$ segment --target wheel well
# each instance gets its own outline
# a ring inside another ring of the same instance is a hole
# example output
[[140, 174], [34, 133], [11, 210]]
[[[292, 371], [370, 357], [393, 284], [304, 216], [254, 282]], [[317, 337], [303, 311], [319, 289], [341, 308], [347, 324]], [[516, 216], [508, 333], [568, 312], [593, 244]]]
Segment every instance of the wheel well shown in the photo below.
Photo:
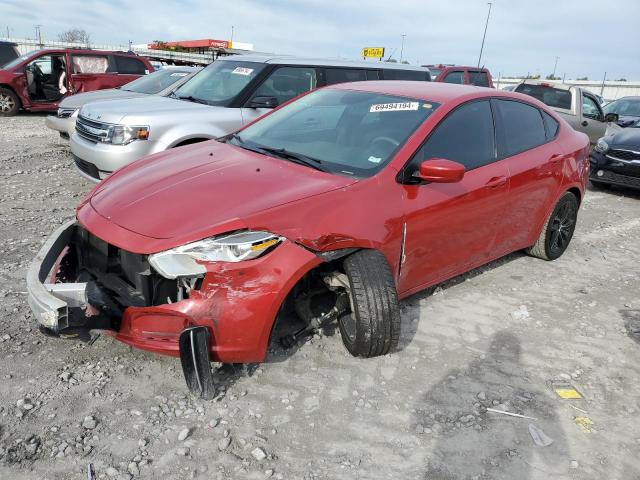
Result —
[[189, 138], [191, 139], [184, 140], [181, 142], [173, 146], [172, 148], [180, 147], [183, 146], [197, 143], [205, 141], [210, 140], [209, 138]]
[[580, 191], [577, 187], [573, 187], [569, 189], [568, 192], [573, 193], [576, 197], [579, 205], [581, 202], [581, 198], [582, 196]]

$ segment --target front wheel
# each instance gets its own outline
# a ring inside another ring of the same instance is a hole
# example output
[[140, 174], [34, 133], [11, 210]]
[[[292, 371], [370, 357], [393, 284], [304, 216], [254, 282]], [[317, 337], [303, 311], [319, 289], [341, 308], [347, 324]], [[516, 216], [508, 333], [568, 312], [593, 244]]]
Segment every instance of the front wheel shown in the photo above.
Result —
[[12, 91], [8, 89], [4, 88], [0, 88], [0, 116], [15, 116], [20, 108], [20, 101], [16, 94]]
[[526, 250], [527, 254], [546, 260], [554, 260], [560, 257], [564, 253], [572, 238], [577, 221], [578, 201], [575, 195], [570, 192], [566, 192], [560, 199], [547, 220], [543, 229], [538, 239], [534, 245]]
[[400, 334], [400, 315], [398, 299], [393, 275], [384, 255], [374, 250], [361, 250], [351, 255], [344, 260], [344, 269], [349, 281], [350, 297], [353, 310], [348, 314], [342, 316], [339, 321], [339, 328], [344, 345], [353, 356], [372, 357], [386, 354], [397, 347]]

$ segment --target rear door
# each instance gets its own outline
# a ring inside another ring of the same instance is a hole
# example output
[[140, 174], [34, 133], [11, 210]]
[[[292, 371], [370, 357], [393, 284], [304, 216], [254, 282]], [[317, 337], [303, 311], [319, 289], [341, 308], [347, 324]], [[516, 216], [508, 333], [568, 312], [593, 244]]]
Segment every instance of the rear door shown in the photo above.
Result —
[[595, 97], [587, 92], [583, 91], [581, 93], [582, 98], [581, 107], [582, 114], [580, 124], [581, 130], [589, 136], [590, 142], [593, 146], [598, 140], [598, 139], [604, 136], [607, 125], [604, 121], [604, 114], [600, 106]]
[[71, 69], [70, 82], [72, 93], [80, 93], [119, 86], [117, 79], [115, 67], [110, 60], [109, 55], [104, 54], [82, 53], [71, 53]]
[[416, 171], [422, 161], [434, 158], [443, 158], [459, 162], [465, 166], [466, 170], [463, 180], [456, 183], [433, 183], [404, 185], [405, 235], [404, 260], [400, 271], [399, 292], [419, 289], [438, 282], [486, 262], [492, 258], [495, 252], [494, 241], [497, 231], [501, 230], [507, 205], [508, 189], [508, 170], [505, 162], [497, 161], [493, 118], [489, 99], [465, 103], [455, 109], [437, 125], [405, 169], [407, 177]]
[[493, 99], [492, 103], [495, 113], [498, 144], [498, 155], [508, 166], [510, 174], [509, 208], [505, 212], [504, 228], [497, 234], [496, 247], [502, 254], [528, 246], [529, 242], [538, 235], [541, 221], [560, 190], [563, 179], [563, 164], [566, 159], [563, 153], [563, 147], [557, 139], [559, 124], [552, 116], [529, 104], [515, 100]]

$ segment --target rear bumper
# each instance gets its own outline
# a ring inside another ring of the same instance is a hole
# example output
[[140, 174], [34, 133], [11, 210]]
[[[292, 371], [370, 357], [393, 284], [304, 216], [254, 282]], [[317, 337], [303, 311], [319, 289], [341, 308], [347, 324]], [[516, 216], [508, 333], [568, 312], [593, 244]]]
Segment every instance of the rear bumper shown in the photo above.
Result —
[[75, 221], [70, 221], [58, 228], [46, 241], [31, 264], [27, 274], [27, 281], [28, 303], [39, 324], [53, 331], [58, 331], [65, 328], [69, 325], [70, 309], [82, 305], [84, 298], [84, 284], [57, 284], [48, 281], [50, 273], [64, 250], [67, 246], [75, 230]]
[[45, 125], [49, 128], [56, 131], [60, 132], [62, 136], [68, 139], [75, 130], [76, 117], [72, 117], [60, 118], [54, 115], [50, 115], [45, 118]]

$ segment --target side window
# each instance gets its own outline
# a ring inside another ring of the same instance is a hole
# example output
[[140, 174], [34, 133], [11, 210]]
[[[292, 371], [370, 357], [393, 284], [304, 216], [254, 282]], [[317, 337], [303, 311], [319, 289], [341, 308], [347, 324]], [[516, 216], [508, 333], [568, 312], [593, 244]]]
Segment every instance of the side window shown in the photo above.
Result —
[[444, 84], [445, 83], [464, 84], [464, 71], [454, 71], [447, 73], [443, 80]]
[[547, 138], [549, 140], [553, 139], [557, 134], [559, 127], [559, 123], [550, 115], [546, 112], [542, 111], [543, 118], [546, 130]]
[[325, 72], [326, 78], [326, 84], [329, 85], [340, 83], [349, 82], [362, 81], [367, 80], [367, 75], [365, 70], [356, 69], [336, 68], [326, 68]]
[[589, 118], [596, 120], [600, 120], [601, 118], [599, 109], [595, 100], [590, 97], [583, 94], [582, 97], [582, 106], [583, 116]]
[[73, 55], [72, 57], [73, 73], [80, 74], [101, 74], [107, 72], [109, 65], [108, 57], [99, 55]]
[[468, 71], [469, 79], [469, 83], [472, 85], [484, 87], [489, 87], [489, 82], [487, 73], [482, 71]]
[[497, 114], [501, 121], [500, 149], [501, 157], [508, 157], [525, 151], [546, 143], [546, 135], [541, 113], [539, 109], [530, 105], [516, 101], [500, 100], [496, 100]]
[[385, 69], [383, 74], [385, 80], [398, 80], [421, 81], [429, 81], [429, 78], [427, 72], [421, 71], [412, 70], [396, 69]]
[[376, 70], [367, 70], [366, 73], [366, 80], [379, 80], [380, 78], [379, 72]]
[[489, 100], [482, 100], [465, 104], [455, 110], [437, 125], [435, 129], [426, 142], [415, 155], [412, 161], [412, 167], [417, 168], [422, 161], [434, 158], [442, 158], [458, 162], [464, 165], [467, 171], [486, 165], [495, 161], [495, 148], [493, 119]]
[[144, 75], [148, 72], [143, 62], [138, 59], [130, 57], [122, 56], [115, 56], [117, 73], [122, 74]]
[[317, 82], [315, 69], [306, 67], [279, 67], [258, 87], [253, 96], [260, 96], [275, 97], [279, 105], [305, 92], [315, 88]]

